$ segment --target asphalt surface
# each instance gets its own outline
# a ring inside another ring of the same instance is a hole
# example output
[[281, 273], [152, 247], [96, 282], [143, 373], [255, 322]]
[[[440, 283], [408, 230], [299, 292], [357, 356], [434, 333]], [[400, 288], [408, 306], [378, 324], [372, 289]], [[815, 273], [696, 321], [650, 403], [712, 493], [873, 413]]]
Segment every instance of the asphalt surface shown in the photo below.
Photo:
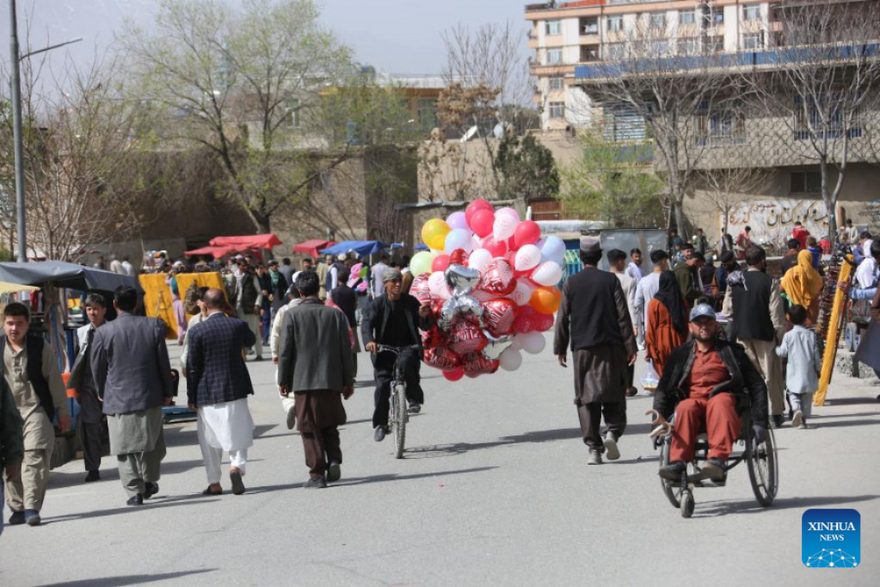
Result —
[[[880, 388], [838, 375], [829, 394], [830, 406], [816, 409], [810, 430], [781, 429], [777, 434], [781, 472], [780, 493], [772, 508], [762, 509], [753, 498], [745, 468], [734, 469], [725, 488], [697, 489], [695, 516], [687, 521], [664, 499], [657, 476], [658, 456], [647, 436], [650, 397], [641, 395], [628, 401], [629, 427], [620, 444], [620, 461], [588, 467], [572, 401], [571, 370], [559, 368], [548, 347], [541, 355], [527, 356], [521, 370], [450, 383], [428, 367], [423, 372], [427, 401], [424, 412], [410, 420], [406, 458], [394, 460], [391, 438], [379, 445], [371, 439], [372, 373], [367, 355], [360, 355], [360, 377], [355, 396], [346, 403], [350, 422], [342, 429], [343, 480], [325, 490], [302, 490], [307, 475], [300, 438], [287, 430], [274, 387], [274, 367], [268, 362], [250, 364], [257, 391], [249, 404], [257, 426], [255, 445], [250, 449], [245, 496], [202, 497], [206, 482], [193, 422], [166, 426], [168, 448], [158, 495], [140, 509], [127, 508], [113, 457], [104, 458], [101, 482], [85, 485], [82, 460], [53, 471], [41, 527], [8, 527], [0, 539], [0, 585], [133, 585], [155, 582], [171, 585], [673, 585], [689, 584], [738, 585], [745, 581], [771, 585], [877, 585], [880, 538]], [[858, 569], [810, 570], [801, 563], [801, 516], [807, 508], [856, 508], [862, 519], [862, 564]]]

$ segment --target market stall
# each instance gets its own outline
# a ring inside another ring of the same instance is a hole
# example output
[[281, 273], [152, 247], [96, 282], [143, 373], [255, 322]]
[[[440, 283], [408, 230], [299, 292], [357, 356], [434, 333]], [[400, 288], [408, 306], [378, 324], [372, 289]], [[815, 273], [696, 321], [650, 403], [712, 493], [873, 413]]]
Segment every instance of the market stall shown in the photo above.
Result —
[[337, 244], [336, 241], [320, 239], [312, 239], [298, 244], [293, 247], [293, 252], [298, 252], [306, 254], [316, 258], [319, 256], [321, 250], [331, 247]]

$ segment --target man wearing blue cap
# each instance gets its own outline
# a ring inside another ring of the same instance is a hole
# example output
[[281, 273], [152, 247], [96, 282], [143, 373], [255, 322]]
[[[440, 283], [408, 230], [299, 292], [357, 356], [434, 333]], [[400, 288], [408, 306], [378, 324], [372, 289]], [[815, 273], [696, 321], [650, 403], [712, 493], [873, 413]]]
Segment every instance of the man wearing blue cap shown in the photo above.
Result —
[[672, 352], [654, 396], [654, 409], [658, 415], [653, 425], [668, 428], [667, 420], [675, 413], [675, 422], [670, 451], [670, 465], [660, 468], [660, 477], [678, 481], [688, 465], [694, 458], [696, 440], [701, 428], [705, 427], [709, 445], [708, 460], [702, 468], [704, 476], [718, 481], [723, 478], [728, 457], [743, 425], [737, 409], [749, 404], [756, 438], [760, 443], [765, 438], [768, 421], [767, 390], [765, 382], [748, 357], [741, 345], [717, 339], [719, 329], [715, 310], [708, 304], [699, 304], [691, 311], [689, 328], [693, 339]]

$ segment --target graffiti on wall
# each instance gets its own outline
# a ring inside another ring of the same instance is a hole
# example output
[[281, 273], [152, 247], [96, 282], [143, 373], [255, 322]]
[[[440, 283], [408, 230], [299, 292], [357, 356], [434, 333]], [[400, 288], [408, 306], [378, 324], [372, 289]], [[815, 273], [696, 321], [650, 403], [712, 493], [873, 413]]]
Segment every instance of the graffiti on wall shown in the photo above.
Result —
[[[757, 200], [739, 204], [732, 209], [729, 215], [729, 233], [735, 237], [748, 225], [752, 228], [752, 241], [758, 243], [772, 243], [778, 246], [783, 245], [789, 238], [795, 222], [800, 221], [811, 234], [818, 235], [827, 233], [828, 215], [824, 202], [818, 201], [788, 198], [781, 198], [772, 200]], [[880, 215], [880, 201], [877, 210]]]

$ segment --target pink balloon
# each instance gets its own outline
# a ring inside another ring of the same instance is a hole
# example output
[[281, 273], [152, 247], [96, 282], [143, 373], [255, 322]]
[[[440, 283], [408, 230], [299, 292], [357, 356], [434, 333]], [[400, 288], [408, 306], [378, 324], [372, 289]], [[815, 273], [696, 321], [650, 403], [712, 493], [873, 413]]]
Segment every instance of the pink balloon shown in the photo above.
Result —
[[535, 222], [530, 220], [526, 220], [519, 223], [515, 229], [514, 238], [516, 248], [518, 249], [525, 245], [537, 243], [540, 237], [541, 231], [540, 226]]
[[494, 212], [494, 207], [487, 201], [483, 199], [478, 199], [471, 202], [467, 207], [465, 213], [467, 222], [470, 224], [472, 217], [477, 211], [482, 210], [486, 210]]
[[515, 224], [518, 224], [521, 220], [519, 213], [514, 209], [510, 207], [500, 208], [496, 213], [496, 216], [509, 216], [513, 220]]
[[441, 254], [434, 259], [432, 263], [432, 272], [443, 272], [448, 268], [450, 263], [450, 259], [449, 255]]
[[507, 244], [503, 241], [499, 241], [490, 236], [483, 239], [482, 244], [482, 248], [490, 252], [493, 257], [502, 257], [506, 255], [508, 250]]
[[428, 279], [428, 284], [431, 294], [436, 298], [446, 300], [451, 297], [451, 293], [445, 279], [444, 273], [440, 271], [433, 272]]
[[467, 220], [465, 212], [458, 211], [451, 214], [447, 217], [446, 222], [451, 229], [469, 229]]
[[481, 238], [487, 237], [492, 233], [495, 216], [492, 211], [483, 209], [475, 212], [471, 217], [469, 223], [471, 228], [475, 234]]
[[533, 292], [538, 288], [524, 279], [519, 279], [515, 289], [511, 296], [514, 302], [519, 306], [524, 306], [527, 308]]
[[496, 213], [493, 225], [493, 237], [497, 240], [506, 240], [513, 236], [519, 220], [509, 214], [500, 214], [500, 210], [498, 215]]

